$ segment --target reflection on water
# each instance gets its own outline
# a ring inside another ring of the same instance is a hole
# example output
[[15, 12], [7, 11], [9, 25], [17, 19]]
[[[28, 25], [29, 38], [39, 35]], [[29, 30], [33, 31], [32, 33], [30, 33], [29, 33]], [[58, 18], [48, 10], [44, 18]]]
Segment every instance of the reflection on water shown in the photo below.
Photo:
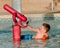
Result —
[[20, 48], [20, 41], [14, 41], [13, 44], [13, 48]]
[[[25, 47], [26, 48], [41, 48], [39, 47], [44, 48], [46, 46], [47, 42], [46, 41], [36, 40], [26, 40], [28, 41], [24, 40], [26, 41], [21, 41], [21, 48]], [[23, 43], [22, 44], [22, 42], [23, 42]]]
[[35, 39], [29, 40], [22, 40], [20, 43], [19, 41], [15, 41], [13, 42], [11, 38], [6, 38], [2, 39], [4, 38], [0, 39], [0, 47], [3, 48], [60, 48], [60, 38], [58, 37], [56, 38], [50, 38], [50, 39], [45, 41], [39, 40], [33, 40]]

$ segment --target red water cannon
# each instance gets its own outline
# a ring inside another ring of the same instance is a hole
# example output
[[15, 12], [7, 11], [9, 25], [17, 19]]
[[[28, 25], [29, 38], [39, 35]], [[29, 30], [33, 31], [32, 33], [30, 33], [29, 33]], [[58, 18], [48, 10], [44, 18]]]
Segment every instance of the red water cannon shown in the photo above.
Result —
[[[27, 26], [22, 25], [21, 22], [26, 22], [27, 20], [27, 18], [22, 14], [17, 11], [13, 8], [6, 4], [5, 4], [3, 8], [7, 11], [12, 14], [12, 18], [14, 23], [16, 23], [12, 26], [12, 30], [13, 34], [12, 32], [13, 37], [13, 41], [20, 41], [21, 39], [21, 28], [25, 28]], [[19, 20], [19, 21], [16, 19], [17, 17]]]
[[6, 3], [3, 8], [13, 15], [14, 17], [14, 15], [22, 21], [25, 22], [27, 19], [24, 15], [20, 13], [8, 5]]

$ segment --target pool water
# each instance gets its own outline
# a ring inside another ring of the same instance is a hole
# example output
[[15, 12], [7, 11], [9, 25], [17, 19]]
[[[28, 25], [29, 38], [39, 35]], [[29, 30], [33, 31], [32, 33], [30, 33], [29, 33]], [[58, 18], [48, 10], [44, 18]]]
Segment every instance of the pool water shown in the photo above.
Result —
[[[50, 39], [46, 40], [47, 41], [37, 40], [32, 39], [26, 40], [21, 40], [21, 42], [14, 42], [13, 43], [12, 38], [11, 25], [14, 24], [10, 22], [12, 22], [11, 19], [10, 20], [9, 18], [7, 22], [6, 20], [8, 19], [6, 19], [3, 21], [2, 22], [0, 21], [0, 47], [1, 48], [60, 48], [60, 20], [45, 20], [47, 21], [43, 20], [35, 21], [30, 22], [30, 25], [34, 27], [38, 27], [43, 23], [47, 23], [51, 25], [51, 29], [48, 33], [50, 37]], [[22, 29], [21, 34], [21, 35], [26, 34], [35, 34], [35, 33], [31, 31], [26, 28], [24, 29]], [[0, 19], [1, 20], [3, 19]]]

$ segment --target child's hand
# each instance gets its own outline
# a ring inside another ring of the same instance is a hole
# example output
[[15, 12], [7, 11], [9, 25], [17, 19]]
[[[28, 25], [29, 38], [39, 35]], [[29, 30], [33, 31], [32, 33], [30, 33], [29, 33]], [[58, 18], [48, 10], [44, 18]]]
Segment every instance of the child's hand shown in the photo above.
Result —
[[26, 24], [22, 24], [25, 26], [29, 25], [25, 23]]

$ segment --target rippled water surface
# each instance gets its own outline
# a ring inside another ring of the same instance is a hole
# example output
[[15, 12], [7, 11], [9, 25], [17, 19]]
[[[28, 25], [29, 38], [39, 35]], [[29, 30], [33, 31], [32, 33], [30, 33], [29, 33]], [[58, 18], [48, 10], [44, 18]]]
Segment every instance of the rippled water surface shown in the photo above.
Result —
[[[46, 40], [47, 41], [37, 40], [31, 39], [27, 40], [23, 40], [20, 42], [14, 42], [13, 43], [12, 38], [11, 25], [14, 23], [10, 23], [13, 21], [9, 21], [12, 19], [8, 19], [8, 22], [7, 20], [7, 19], [6, 19], [1, 22], [2, 19], [0, 19], [0, 48], [60, 48], [60, 20], [47, 20], [45, 21], [46, 20], [33, 21], [33, 19], [31, 23], [30, 21], [30, 25], [34, 27], [39, 27], [42, 23], [46, 22], [44, 23], [47, 23], [51, 25], [51, 28], [49, 32], [48, 33], [50, 37], [50, 39]], [[31, 31], [26, 28], [24, 29], [22, 29], [21, 34], [21, 35], [24, 34], [35, 34], [35, 33]]]

